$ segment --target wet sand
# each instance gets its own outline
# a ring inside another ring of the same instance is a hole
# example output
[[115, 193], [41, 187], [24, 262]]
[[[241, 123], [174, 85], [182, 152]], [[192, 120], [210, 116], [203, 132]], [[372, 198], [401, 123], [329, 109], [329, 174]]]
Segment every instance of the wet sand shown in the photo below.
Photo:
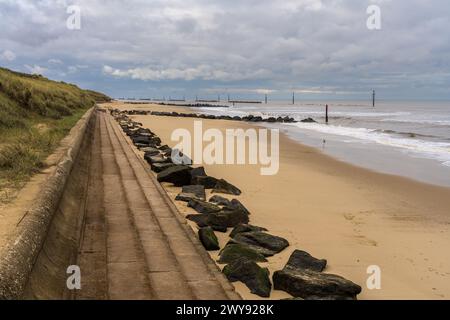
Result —
[[[260, 165], [204, 165], [207, 173], [218, 178], [224, 178], [239, 187], [243, 192], [239, 199], [251, 212], [251, 224], [267, 227], [270, 233], [286, 238], [292, 244], [285, 251], [269, 259], [268, 266], [271, 273], [283, 267], [293, 249], [303, 249], [318, 258], [326, 258], [328, 262], [327, 272], [341, 275], [362, 286], [363, 290], [358, 299], [450, 299], [450, 291], [450, 188], [433, 186], [397, 176], [378, 173], [341, 162], [323, 154], [317, 150], [298, 143], [281, 134], [280, 139], [280, 170], [276, 176], [260, 176]], [[160, 136], [164, 143], [172, 146], [176, 145], [170, 138], [173, 130], [180, 128], [192, 130], [194, 119], [150, 116], [132, 116]], [[214, 120], [203, 120], [204, 129], [248, 128], [253, 127], [245, 122]], [[370, 290], [366, 288], [367, 267], [375, 264], [381, 268], [381, 290]], [[115, 103], [108, 106], [129, 109], [173, 110], [191, 112], [185, 108], [143, 105], [127, 105]], [[240, 283], [235, 283], [237, 290], [244, 298], [259, 299]], [[183, 214], [193, 213], [183, 202], [177, 202], [178, 207]], [[290, 297], [285, 292], [273, 291], [271, 299]], [[173, 198], [179, 189], [165, 185], [166, 189]], [[228, 237], [218, 233], [223, 247]]]

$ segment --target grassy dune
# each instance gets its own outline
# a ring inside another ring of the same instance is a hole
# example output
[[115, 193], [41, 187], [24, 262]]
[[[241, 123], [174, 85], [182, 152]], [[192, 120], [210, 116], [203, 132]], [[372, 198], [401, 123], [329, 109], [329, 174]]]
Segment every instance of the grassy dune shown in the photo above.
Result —
[[60, 141], [70, 130], [85, 112], [97, 102], [109, 102], [110, 98], [100, 93], [88, 90], [83, 90], [74, 85], [61, 82], [52, 81], [41, 76], [18, 73], [0, 67], [0, 202], [6, 202], [11, 199], [11, 195], [27, 181], [29, 177], [40, 170], [43, 166], [43, 160], [53, 151]]

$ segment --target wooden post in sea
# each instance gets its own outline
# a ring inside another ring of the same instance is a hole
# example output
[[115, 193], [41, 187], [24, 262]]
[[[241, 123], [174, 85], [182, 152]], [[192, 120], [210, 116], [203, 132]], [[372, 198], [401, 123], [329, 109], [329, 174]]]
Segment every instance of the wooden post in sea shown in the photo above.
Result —
[[375, 90], [373, 90], [372, 97], [372, 104], [374, 108], [375, 106]]
[[327, 125], [329, 121], [328, 112], [328, 104], [326, 104], [326, 110], [325, 119]]
[[265, 94], [265, 104], [267, 104], [268, 100], [267, 94]]
[[221, 100], [220, 95], [218, 95], [218, 102], [222, 101]]
[[229, 94], [227, 95], [228, 101], [229, 103], [230, 101], [230, 95]]
[[292, 103], [294, 106], [295, 102], [295, 92], [293, 92], [292, 97]]

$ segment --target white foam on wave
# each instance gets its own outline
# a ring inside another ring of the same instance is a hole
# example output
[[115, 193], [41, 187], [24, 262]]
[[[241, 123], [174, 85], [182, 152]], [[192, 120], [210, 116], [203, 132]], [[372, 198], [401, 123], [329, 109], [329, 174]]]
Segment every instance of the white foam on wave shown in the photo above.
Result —
[[383, 119], [380, 121], [387, 122], [397, 122], [406, 123], [423, 124], [427, 124], [443, 126], [450, 126], [450, 120], [443, 120], [423, 119]]
[[[249, 112], [244, 110], [239, 110], [232, 107], [199, 107], [194, 109], [198, 110], [202, 112], [202, 113], [214, 115], [219, 115], [238, 116], [245, 116], [249, 114]], [[250, 114], [254, 115], [258, 115], [258, 112], [253, 112]]]
[[[284, 124], [282, 125], [293, 126], [299, 129], [313, 131], [331, 135], [350, 138], [351, 139], [339, 139], [345, 142], [375, 143], [386, 146], [393, 147], [419, 157], [438, 160], [443, 165], [450, 167], [450, 143], [442, 142], [428, 141], [415, 138], [400, 138], [388, 133], [384, 133], [374, 129], [329, 125], [314, 123], [303, 123], [300, 122], [291, 124]], [[216, 115], [244, 116], [249, 114], [248, 110], [239, 109], [232, 107], [227, 108], [219, 107], [200, 107], [202, 108], [195, 108], [204, 113]], [[280, 109], [278, 112], [251, 112], [252, 115], [258, 116], [271, 116], [275, 117], [288, 115], [293, 117], [297, 120], [303, 119], [302, 114], [323, 114], [323, 112], [312, 112], [306, 111], [287, 113]], [[352, 112], [335, 112], [334, 115], [357, 117], [378, 116], [376, 117], [397, 116], [403, 116], [409, 114], [408, 112], [378, 113]], [[394, 117], [385, 121], [397, 121]], [[403, 120], [409, 123], [411, 120]], [[404, 121], [400, 118], [398, 121]]]
[[[288, 125], [295, 126], [300, 129], [312, 130], [326, 134], [338, 136], [343, 136], [358, 140], [364, 143], [375, 143], [400, 149], [414, 154], [421, 157], [438, 160], [444, 165], [450, 166], [450, 143], [429, 141], [412, 138], [399, 138], [389, 134], [378, 132], [373, 129], [348, 127], [310, 123], [297, 123]], [[354, 140], [346, 141], [347, 142], [354, 142]]]
[[[392, 117], [407, 116], [411, 113], [405, 112], [395, 112], [391, 113], [385, 112], [386, 113], [378, 112], [358, 112], [334, 111], [330, 111], [328, 116], [332, 117], [336, 116], [343, 117], [373, 118], [382, 117]], [[323, 111], [302, 111], [298, 112], [293, 112], [296, 114], [302, 114], [321, 115], [325, 116], [325, 112]]]
[[[318, 115], [325, 116], [324, 110], [301, 110], [293, 108], [277, 108], [277, 110], [271, 109], [265, 109], [265, 107], [233, 107], [231, 106], [227, 108], [223, 107], [202, 107], [196, 108], [200, 111], [214, 114], [225, 115], [246, 115], [250, 114], [255, 115], [261, 115], [277, 117], [279, 116], [283, 117], [287, 115], [294, 117], [297, 120], [301, 120], [306, 116]], [[334, 116], [345, 117], [366, 117], [370, 118], [383, 117], [403, 117], [411, 114], [408, 112], [365, 112], [343, 111], [330, 111], [329, 115], [332, 117]]]

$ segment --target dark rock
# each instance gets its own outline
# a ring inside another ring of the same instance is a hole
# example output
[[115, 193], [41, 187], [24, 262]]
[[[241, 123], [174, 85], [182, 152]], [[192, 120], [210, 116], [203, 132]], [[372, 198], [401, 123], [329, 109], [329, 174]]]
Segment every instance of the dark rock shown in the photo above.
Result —
[[[154, 136], [154, 132], [153, 134], [150, 129], [144, 128], [139, 128], [137, 132], [141, 135], [144, 136]], [[140, 123], [134, 123], [137, 125], [142, 126], [142, 124]]]
[[262, 122], [263, 120], [264, 119], [260, 116], [256, 116], [252, 117], [249, 121], [254, 122]]
[[190, 185], [190, 178], [191, 180], [190, 174], [191, 168], [187, 166], [174, 166], [168, 168], [161, 172], [157, 175], [157, 180], [160, 182], [167, 182], [172, 183], [176, 186]]
[[186, 216], [186, 220], [187, 219], [196, 223], [199, 228], [209, 227], [208, 226], [208, 214], [190, 214]]
[[205, 171], [204, 167], [196, 167], [198, 168], [194, 168], [191, 172], [191, 178], [202, 176], [203, 177], [207, 176]]
[[[249, 222], [248, 215], [239, 210], [221, 210], [220, 207], [214, 205], [209, 203], [211, 205], [215, 208], [219, 208], [219, 212], [206, 213], [201, 216], [203, 217], [197, 217], [200, 215], [189, 215], [188, 219], [197, 223], [199, 227], [210, 226], [217, 230], [225, 230], [229, 227], [234, 227], [239, 224], [244, 223], [244, 224]], [[199, 207], [198, 200], [191, 200], [190, 202], [197, 202], [197, 207]], [[203, 204], [201, 204], [202, 208], [198, 210], [208, 210], [203, 208]], [[275, 253], [271, 252], [269, 255], [273, 255]]]
[[251, 291], [252, 293], [262, 297], [270, 297], [271, 285], [272, 287], [269, 276], [269, 269], [259, 267], [257, 263], [246, 258], [242, 256], [242, 258], [236, 260], [224, 267], [223, 272], [228, 279], [232, 282], [239, 281], [243, 282]]
[[207, 227], [208, 226], [212, 227], [214, 231], [222, 232], [226, 232], [227, 231], [227, 227], [226, 226], [214, 225], [209, 225], [209, 220], [208, 222], [209, 216], [212, 214], [191, 214], [186, 216], [186, 220], [187, 219], [196, 223], [199, 228]]
[[200, 185], [188, 185], [182, 187], [182, 192], [185, 193], [192, 193], [196, 195], [200, 200], [205, 200], [206, 196], [205, 194], [205, 190], [204, 186]]
[[161, 152], [164, 156], [171, 156], [172, 150], [169, 146], [165, 145], [163, 146], [157, 147]]
[[162, 141], [160, 141], [162, 140], [158, 137], [155, 136], [151, 138], [151, 144], [153, 145], [160, 146]]
[[150, 133], [147, 132], [141, 133], [140, 130], [138, 132], [139, 136], [148, 137], [153, 137], [154, 135]]
[[144, 143], [146, 144], [142, 143], [134, 143], [135, 147], [136, 147], [141, 150], [142, 149], [148, 147], [148, 144]]
[[172, 152], [171, 148], [170, 150], [164, 151], [162, 151], [162, 153], [165, 157], [169, 157], [170, 159]]
[[200, 213], [215, 213], [221, 211], [220, 207], [211, 203], [195, 199], [191, 199], [188, 203], [188, 207], [190, 207]]
[[133, 144], [137, 145], [135, 144], [149, 145], [151, 141], [151, 138], [147, 137], [139, 136], [134, 136], [136, 137], [132, 137]]
[[136, 135], [138, 136], [131, 136], [131, 138], [134, 144], [137, 145], [143, 145], [150, 146], [154, 147], [160, 145], [161, 141], [161, 139], [155, 136], [152, 137], [148, 136]]
[[338, 300], [356, 299], [356, 296], [362, 291], [361, 287], [342, 277], [335, 275], [318, 272], [306, 269], [300, 269], [287, 265], [283, 270], [275, 272], [273, 276], [274, 286], [275, 289], [287, 292], [293, 296], [308, 299], [316, 299], [320, 298], [325, 299], [340, 299]]
[[315, 123], [317, 122], [313, 119], [309, 117], [310, 118], [308, 118], [301, 120], [301, 122], [306, 123]]
[[223, 197], [218, 195], [215, 195], [209, 199], [209, 203], [210, 202], [214, 203], [218, 205], [227, 206], [231, 208], [232, 207], [231, 202], [231, 201]]
[[218, 240], [212, 228], [210, 227], [204, 227], [206, 228], [201, 228], [198, 233], [199, 234], [199, 238], [206, 250], [210, 251], [219, 250], [220, 248]]
[[240, 210], [231, 210], [225, 209], [218, 212], [211, 214], [208, 218], [208, 224], [213, 225], [227, 227], [234, 227], [239, 224], [244, 223], [249, 223], [249, 216]]
[[191, 193], [186, 193], [180, 192], [175, 198], [176, 201], [181, 201], [188, 202], [192, 200], [201, 200], [195, 194]]
[[169, 150], [173, 150], [167, 145], [162, 145], [164, 146], [159, 146], [158, 149], [163, 152]]
[[155, 173], [159, 173], [167, 169], [176, 166], [172, 163], [152, 163], [151, 166], [151, 170], [155, 172]]
[[235, 116], [234, 115], [233, 120], [237, 121], [241, 121], [242, 119], [242, 118], [238, 116]]
[[212, 191], [212, 193], [221, 193], [226, 194], [239, 195], [241, 194], [241, 190], [240, 190], [236, 187], [225, 180], [223, 179], [219, 179], [221, 180], [218, 180]]
[[234, 236], [233, 241], [238, 243], [242, 243], [264, 248], [269, 250], [275, 253], [279, 253], [290, 245], [287, 240], [283, 238], [271, 235], [267, 233], [259, 231], [252, 231], [254, 232], [239, 233]]
[[192, 178], [191, 183], [192, 184], [198, 185], [202, 185], [206, 188], [204, 189], [213, 189], [217, 183], [219, 181], [215, 178], [210, 176], [196, 176]]
[[237, 209], [241, 210], [247, 214], [250, 215], [250, 213], [246, 207], [238, 200], [236, 199], [232, 199], [234, 200], [231, 200], [230, 204], [225, 206], [233, 209]]
[[207, 227], [211, 227], [214, 231], [223, 232], [227, 232], [227, 228], [226, 226], [212, 225], [209, 224], [209, 217], [215, 213], [211, 213], [209, 214], [191, 214], [186, 216], [186, 219], [188, 219], [196, 223], [199, 228]]
[[287, 265], [293, 268], [302, 269], [307, 269], [312, 271], [321, 272], [324, 270], [327, 264], [327, 260], [323, 259], [318, 259], [313, 257], [308, 253], [304, 251], [299, 250], [295, 250], [291, 255], [288, 261]]
[[276, 122], [277, 120], [277, 119], [273, 117], [269, 117], [267, 120], [267, 122], [272, 123]]
[[149, 154], [151, 156], [158, 155], [160, 154], [160, 150], [156, 149], [158, 148], [150, 147], [142, 147], [144, 148], [140, 148], [140, 151], [144, 152], [145, 154]]
[[233, 244], [231, 243], [226, 245], [220, 253], [220, 259], [217, 261], [220, 263], [229, 263], [241, 257], [245, 257], [252, 261], [259, 262], [265, 262], [268, 260], [264, 256], [250, 247], [246, 245], [242, 244]]
[[[159, 157], [163, 157], [160, 154], [159, 150], [155, 149], [156, 150], [152, 150], [145, 152], [144, 157], [144, 158], [147, 162], [151, 163], [150, 158], [158, 156]], [[150, 147], [148, 148], [145, 149], [154, 149]]]
[[145, 160], [149, 163], [151, 164], [158, 163], [170, 163], [170, 160], [167, 159], [160, 155], [156, 155], [158, 156], [145, 156]]
[[234, 239], [230, 239], [227, 244], [238, 244], [245, 245], [250, 248], [257, 252], [265, 257], [270, 257], [275, 255], [276, 253], [275, 251], [258, 246], [240, 242], [235, 241]]
[[241, 233], [259, 231], [267, 231], [267, 229], [261, 227], [255, 226], [248, 224], [239, 224], [234, 228], [230, 234], [230, 237], [233, 238], [238, 234]]

